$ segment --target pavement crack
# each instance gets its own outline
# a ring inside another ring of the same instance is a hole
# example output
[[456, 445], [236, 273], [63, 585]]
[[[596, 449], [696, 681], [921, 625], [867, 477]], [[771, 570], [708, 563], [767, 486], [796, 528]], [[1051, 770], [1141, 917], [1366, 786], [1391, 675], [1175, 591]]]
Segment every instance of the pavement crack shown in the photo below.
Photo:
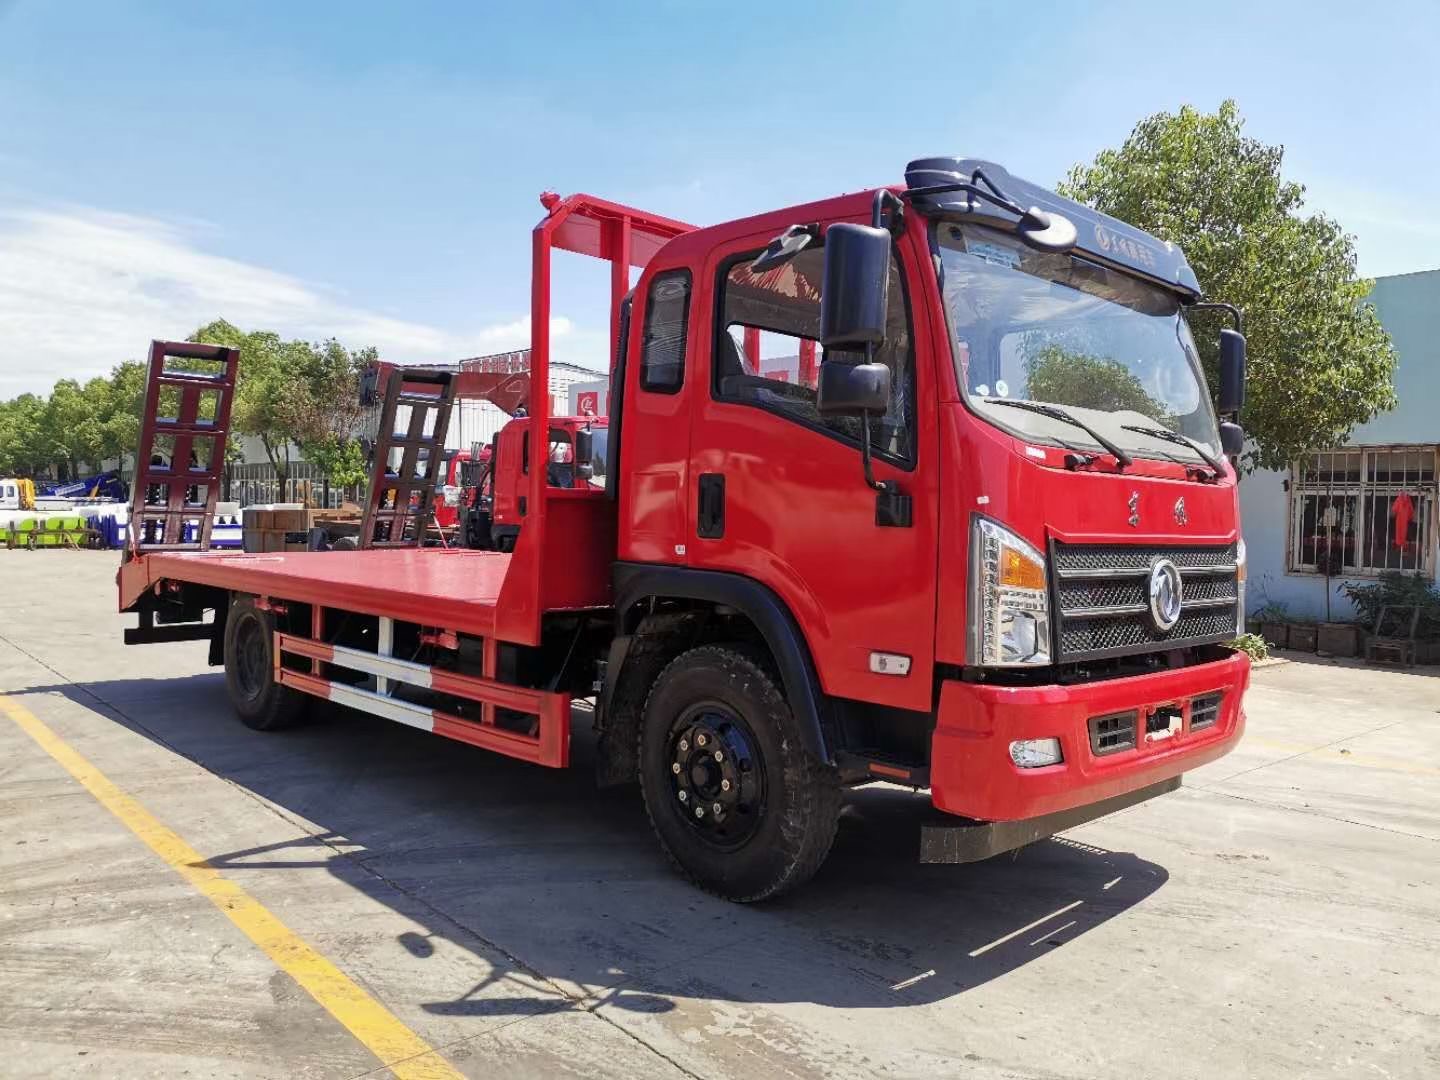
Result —
[[[1191, 789], [1199, 791], [1212, 790], [1218, 784], [1226, 783], [1257, 771], [1297, 759], [1319, 751], [1333, 748], [1343, 743], [1395, 727], [1410, 721], [1413, 717], [1404, 717], [1364, 730], [1347, 734], [1325, 743], [1274, 759], [1237, 772], [1203, 785], [1196, 785]], [[1237, 745], [1243, 745], [1243, 740]]]
[[1317, 810], [1311, 807], [1298, 807], [1225, 791], [1212, 787], [1196, 789], [1218, 796], [1269, 808], [1277, 809], [1383, 832], [1394, 835], [1418, 839], [1434, 843], [1440, 843], [1440, 838], [1434, 837], [1364, 821], [1351, 819]]

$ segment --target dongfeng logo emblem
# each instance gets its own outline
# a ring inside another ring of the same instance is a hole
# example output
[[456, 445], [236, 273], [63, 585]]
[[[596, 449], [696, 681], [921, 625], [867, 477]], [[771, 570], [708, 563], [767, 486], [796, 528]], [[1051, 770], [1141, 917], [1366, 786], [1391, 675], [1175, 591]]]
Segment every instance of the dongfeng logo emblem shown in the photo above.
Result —
[[1167, 632], [1173, 628], [1180, 618], [1183, 599], [1183, 589], [1181, 575], [1175, 564], [1168, 559], [1161, 558], [1152, 564], [1148, 585], [1149, 611], [1155, 627], [1162, 632]]
[[1176, 501], [1174, 508], [1174, 519], [1177, 525], [1184, 526], [1188, 524], [1188, 517], [1183, 496]]
[[1131, 527], [1138, 527], [1140, 522], [1139, 509], [1139, 504], [1140, 496], [1138, 491], [1132, 491], [1128, 499], [1127, 504], [1129, 512], [1128, 522]]

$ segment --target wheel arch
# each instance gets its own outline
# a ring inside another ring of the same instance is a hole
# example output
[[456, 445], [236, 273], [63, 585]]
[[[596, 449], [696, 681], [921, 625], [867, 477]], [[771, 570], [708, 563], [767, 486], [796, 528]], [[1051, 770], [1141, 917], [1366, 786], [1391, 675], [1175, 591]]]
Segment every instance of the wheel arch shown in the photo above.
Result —
[[833, 754], [825, 725], [825, 697], [819, 683], [809, 648], [795, 618], [777, 594], [759, 582], [737, 574], [649, 564], [616, 563], [614, 573], [614, 585], [617, 637], [607, 669], [601, 705], [602, 718], [623, 674], [634, 636], [648, 612], [650, 600], [689, 601], [715, 610], [730, 609], [747, 619], [769, 651], [807, 750], [819, 761], [833, 764]]

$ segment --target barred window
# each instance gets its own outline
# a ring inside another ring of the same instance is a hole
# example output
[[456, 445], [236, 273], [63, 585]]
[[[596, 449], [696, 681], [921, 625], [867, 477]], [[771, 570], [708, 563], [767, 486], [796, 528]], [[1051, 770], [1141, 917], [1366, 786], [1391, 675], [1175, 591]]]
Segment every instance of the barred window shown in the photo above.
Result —
[[1295, 572], [1327, 573], [1333, 576], [1365, 576], [1387, 571], [1419, 572], [1434, 577], [1436, 560], [1437, 446], [1361, 447], [1315, 453], [1301, 460], [1291, 469], [1289, 569]]

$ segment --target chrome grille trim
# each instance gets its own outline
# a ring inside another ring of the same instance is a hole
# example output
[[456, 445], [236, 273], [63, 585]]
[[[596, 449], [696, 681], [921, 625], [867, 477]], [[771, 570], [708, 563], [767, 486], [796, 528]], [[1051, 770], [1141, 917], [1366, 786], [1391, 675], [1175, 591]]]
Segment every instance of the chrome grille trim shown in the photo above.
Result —
[[[1057, 570], [1057, 575], [1061, 580], [1096, 579], [1128, 579], [1140, 577], [1148, 573], [1149, 565], [1140, 568], [1128, 567], [1097, 569], [1070, 568]], [[1235, 563], [1209, 566], [1178, 566], [1182, 576], [1214, 576], [1235, 574], [1237, 567]]]
[[[1055, 652], [1057, 662], [1085, 660], [1223, 641], [1233, 637], [1238, 599], [1236, 545], [1071, 544], [1052, 539], [1050, 546]], [[1167, 632], [1160, 631], [1151, 619], [1147, 587], [1152, 564], [1162, 558], [1173, 562], [1186, 582], [1179, 621]]]

